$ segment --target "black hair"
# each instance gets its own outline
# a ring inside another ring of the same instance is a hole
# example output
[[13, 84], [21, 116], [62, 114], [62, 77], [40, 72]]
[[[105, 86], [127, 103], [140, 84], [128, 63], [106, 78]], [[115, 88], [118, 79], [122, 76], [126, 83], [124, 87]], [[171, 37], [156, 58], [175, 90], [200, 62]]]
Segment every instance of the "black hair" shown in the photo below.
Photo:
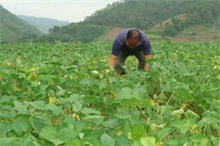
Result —
[[139, 40], [143, 39], [142, 38], [140, 31], [136, 29], [132, 29], [130, 30], [129, 30], [126, 37], [127, 39], [131, 38], [135, 38]]

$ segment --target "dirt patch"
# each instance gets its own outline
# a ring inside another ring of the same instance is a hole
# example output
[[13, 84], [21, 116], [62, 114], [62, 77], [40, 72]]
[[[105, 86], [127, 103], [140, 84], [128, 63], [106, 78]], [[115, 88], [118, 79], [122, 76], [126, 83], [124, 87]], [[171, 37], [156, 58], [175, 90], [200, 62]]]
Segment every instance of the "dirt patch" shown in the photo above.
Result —
[[194, 41], [206, 42], [209, 41], [219, 41], [220, 43], [220, 33], [208, 33], [206, 34], [202, 34], [194, 36], [179, 36], [170, 38], [171, 41], [178, 42]]
[[[178, 42], [196, 41], [204, 42], [211, 41], [219, 41], [220, 43], [220, 33], [201, 33], [203, 34], [199, 34], [194, 36], [178, 36], [169, 38], [171, 41]], [[125, 28], [116, 27], [114, 28], [107, 33], [103, 38], [102, 36], [102, 40], [113, 41], [114, 41], [114, 40], [117, 36], [119, 32], [123, 29]]]
[[105, 40], [109, 40], [112, 41], [113, 40], [117, 37], [118, 33], [124, 28], [116, 27], [114, 28], [107, 34], [102, 38]]

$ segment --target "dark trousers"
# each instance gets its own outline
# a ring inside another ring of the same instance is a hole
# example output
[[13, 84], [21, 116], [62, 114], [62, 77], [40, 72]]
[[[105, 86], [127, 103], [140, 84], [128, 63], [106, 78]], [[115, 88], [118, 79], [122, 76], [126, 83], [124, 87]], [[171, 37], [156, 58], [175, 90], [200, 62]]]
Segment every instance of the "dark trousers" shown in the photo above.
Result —
[[122, 67], [125, 63], [125, 59], [126, 60], [128, 56], [135, 56], [138, 60], [139, 64], [138, 62], [138, 68], [139, 70], [143, 70], [146, 63], [146, 59], [143, 53], [143, 51], [139, 51], [131, 53], [125, 51], [121, 51], [121, 52], [118, 57], [115, 68], [116, 73], [120, 74], [124, 74], [126, 73], [124, 68]]

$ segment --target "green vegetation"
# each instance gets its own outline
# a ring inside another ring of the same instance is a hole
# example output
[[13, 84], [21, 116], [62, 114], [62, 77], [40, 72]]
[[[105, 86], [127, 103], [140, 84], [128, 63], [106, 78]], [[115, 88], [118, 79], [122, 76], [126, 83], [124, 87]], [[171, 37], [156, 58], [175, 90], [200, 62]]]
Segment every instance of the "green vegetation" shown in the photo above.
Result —
[[[93, 36], [97, 30], [97, 35], [92, 37], [86, 38], [84, 42], [96, 40], [96, 36], [98, 35], [101, 36], [104, 34], [103, 27], [113, 28], [114, 27], [135, 27], [151, 32], [151, 30], [155, 25], [160, 24], [163, 26], [161, 31], [157, 29], [152, 32], [161, 35], [170, 36], [174, 36], [179, 34], [183, 31], [189, 27], [196, 25], [201, 25], [206, 26], [207, 30], [210, 26], [214, 26], [219, 19], [220, 14], [219, 9], [220, 9], [219, 0], [208, 0], [204, 1], [194, 0], [187, 0], [172, 1], [168, 0], [130, 0], [125, 0], [122, 2], [116, 2], [111, 5], [109, 5], [105, 8], [96, 12], [90, 16], [89, 16], [82, 22], [75, 24], [71, 24], [67, 26], [60, 27], [59, 29], [61, 33], [57, 34], [57, 26], [50, 30], [50, 35], [47, 37], [51, 37], [52, 40], [66, 40], [66, 36], [71, 41], [79, 40], [80, 41], [82, 40], [79, 36], [83, 38], [88, 36], [89, 33], [82, 32], [82, 33], [75, 32], [81, 29], [86, 29], [91, 26], [96, 26], [96, 30], [90, 33]], [[164, 24], [161, 22], [171, 18], [171, 21]], [[180, 15], [184, 15], [184, 18], [176, 17]], [[216, 34], [218, 32], [217, 27], [215, 30]], [[65, 31], [67, 30], [73, 30], [71, 31]]]
[[[215, 35], [210, 38], [219, 37], [219, 18], [220, 14], [219, 9], [220, 9], [219, 0], [180, 0], [176, 1], [166, 0], [125, 0], [120, 2], [116, 2], [103, 9], [97, 11], [90, 16], [86, 17], [84, 21], [76, 23], [72, 23], [64, 26], [55, 26], [49, 30], [49, 34], [42, 37], [38, 37], [40, 32], [31, 26], [26, 24], [1, 6], [0, 8], [1, 12], [0, 19], [1, 20], [0, 29], [1, 33], [0, 42], [10, 42], [32, 40], [41, 42], [45, 41], [56, 42], [54, 41], [71, 42], [88, 42], [100, 40], [107, 32], [116, 27], [124, 28], [127, 27], [136, 27], [146, 31], [146, 32], [167, 37], [172, 37], [184, 34], [183, 32], [189, 28], [199, 25], [206, 28], [206, 31], [213, 27]], [[190, 33], [195, 36], [200, 33], [200, 29], [196, 32], [192, 30]]]
[[22, 19], [31, 24], [37, 28], [43, 33], [48, 34], [50, 28], [53, 28], [53, 26], [62, 26], [67, 25], [70, 23], [66, 21], [62, 21], [48, 18], [36, 17], [30, 16], [18, 15], [18, 18]]
[[[193, 38], [203, 33], [207, 33], [203, 40], [209, 40], [211, 33], [220, 32], [219, 23], [219, 1], [215, 0], [198, 1], [186, 0], [173, 1], [167, 0], [126, 0], [110, 5], [88, 17], [83, 22], [73, 23], [63, 27], [55, 26], [49, 30], [49, 34], [43, 36], [38, 30], [24, 22], [0, 6], [0, 113], [0, 145], [5, 146], [94, 146], [212, 146], [220, 146], [220, 85], [220, 47], [219, 42], [202, 42], [174, 43], [168, 41], [164, 42], [160, 40], [167, 40], [169, 36], [177, 36], [182, 34]], [[108, 67], [108, 60], [111, 50], [112, 42], [102, 42], [104, 37], [113, 27], [137, 27], [149, 33], [153, 50], [153, 59], [148, 62], [152, 68], [151, 72], [138, 71], [136, 58], [128, 58], [125, 67], [129, 73], [121, 77], [117, 76], [115, 72]]]
[[109, 30], [109, 28], [105, 26], [89, 25], [83, 25], [75, 23], [72, 23], [72, 24], [62, 27], [54, 26], [52, 30], [51, 28], [49, 31], [49, 35], [45, 35], [45, 36], [39, 39], [42, 40], [46, 40], [50, 42], [54, 42], [58, 40], [64, 42], [79, 42], [77, 41], [84, 42], [89, 42], [93, 40], [94, 41], [98, 40], [98, 38]]
[[4, 9], [2, 5], [0, 5], [0, 43], [9, 42], [28, 41], [26, 40], [34, 39], [38, 38], [41, 34], [42, 35], [40, 31], [33, 26], [22, 20], [17, 18], [17, 17], [5, 9]]
[[220, 88], [219, 84], [220, 80], [220, 43], [171, 43], [167, 42], [153, 43], [153, 59], [149, 62], [152, 68], [152, 72], [142, 72], [137, 70], [137, 61], [133, 58], [128, 58], [125, 68], [130, 72], [120, 78], [112, 71], [108, 67], [107, 63], [111, 50], [111, 43], [105, 42], [100, 42], [84, 44], [78, 43], [66, 43], [56, 42], [52, 44], [46, 43], [30, 43], [4, 44], [0, 45], [0, 116], [0, 145], [7, 146], [18, 146], [22, 145], [31, 146], [62, 146], [116, 146], [175, 146], [179, 145], [210, 146], [219, 146], [220, 142], [220, 99]]

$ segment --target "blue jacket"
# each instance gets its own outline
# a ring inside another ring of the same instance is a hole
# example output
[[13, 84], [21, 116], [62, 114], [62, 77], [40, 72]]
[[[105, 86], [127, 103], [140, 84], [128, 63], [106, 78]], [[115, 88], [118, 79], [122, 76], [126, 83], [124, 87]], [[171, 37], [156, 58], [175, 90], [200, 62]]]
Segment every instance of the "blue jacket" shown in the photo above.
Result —
[[[151, 48], [150, 41], [147, 35], [142, 31], [136, 28], [127, 28], [125, 29], [120, 32], [119, 33], [113, 44], [112, 49], [112, 54], [116, 56], [118, 56], [122, 50], [125, 50], [130, 51], [131, 55], [133, 53], [131, 52], [139, 51], [143, 51], [144, 55], [150, 55], [151, 53]], [[142, 38], [140, 42], [140, 45], [133, 49], [124, 49], [127, 47], [126, 42], [126, 37], [129, 30], [131, 30], [132, 29], [136, 29], [140, 31], [141, 33]]]

